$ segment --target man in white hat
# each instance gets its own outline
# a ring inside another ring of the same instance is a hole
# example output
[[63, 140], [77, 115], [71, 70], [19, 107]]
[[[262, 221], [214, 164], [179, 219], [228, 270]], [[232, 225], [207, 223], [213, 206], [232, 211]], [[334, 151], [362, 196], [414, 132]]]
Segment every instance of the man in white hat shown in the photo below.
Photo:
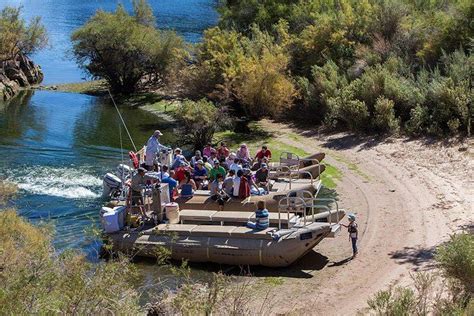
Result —
[[157, 154], [163, 149], [168, 149], [168, 147], [162, 145], [159, 141], [159, 137], [163, 135], [160, 131], [161, 130], [155, 130], [155, 131], [152, 136], [148, 139], [146, 147], [146, 153], [145, 151], [146, 158], [145, 163], [146, 165], [148, 170], [152, 170]]

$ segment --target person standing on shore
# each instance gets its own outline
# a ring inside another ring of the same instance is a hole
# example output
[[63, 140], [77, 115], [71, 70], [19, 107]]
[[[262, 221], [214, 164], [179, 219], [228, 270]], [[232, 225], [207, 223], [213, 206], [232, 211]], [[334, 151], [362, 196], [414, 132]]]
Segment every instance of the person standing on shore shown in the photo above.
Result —
[[349, 224], [345, 225], [341, 223], [341, 225], [347, 228], [348, 228], [349, 238], [351, 240], [353, 253], [353, 258], [357, 257], [358, 251], [357, 245], [358, 235], [358, 226], [356, 222], [356, 218], [355, 214], [350, 213], [348, 216]]

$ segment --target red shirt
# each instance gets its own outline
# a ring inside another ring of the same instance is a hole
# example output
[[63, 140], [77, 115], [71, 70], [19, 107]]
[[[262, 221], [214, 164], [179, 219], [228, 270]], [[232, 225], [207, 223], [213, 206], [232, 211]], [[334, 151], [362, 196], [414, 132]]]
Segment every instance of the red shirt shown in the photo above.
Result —
[[262, 150], [257, 151], [256, 158], [259, 160], [263, 159], [264, 157], [269, 158], [271, 158], [271, 151], [267, 149], [264, 154]]
[[175, 175], [174, 176], [175, 178], [178, 182], [179, 183], [183, 180], [185, 179], [185, 174], [186, 168], [182, 167], [178, 167], [175, 171]]
[[227, 158], [229, 156], [230, 152], [228, 148], [224, 146], [223, 148], [222, 146], [218, 148], [217, 153], [218, 157], [223, 157]]

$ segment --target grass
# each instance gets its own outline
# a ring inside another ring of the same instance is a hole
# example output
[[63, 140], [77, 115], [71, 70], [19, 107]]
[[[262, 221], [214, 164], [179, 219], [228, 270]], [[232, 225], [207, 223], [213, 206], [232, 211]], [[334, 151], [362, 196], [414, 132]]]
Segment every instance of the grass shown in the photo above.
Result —
[[143, 109], [150, 112], [158, 114], [167, 114], [171, 116], [175, 116], [177, 107], [179, 106], [180, 102], [176, 101], [159, 100], [159, 101], [154, 102], [143, 105], [142, 108]]
[[70, 83], [55, 85], [51, 85], [46, 87], [46, 89], [67, 92], [75, 93], [79, 93], [91, 95], [103, 95], [107, 93], [107, 86], [105, 80], [95, 80], [91, 81], [86, 81], [75, 83]]
[[275, 286], [279, 286], [283, 284], [284, 282], [284, 278], [282, 277], [265, 277], [264, 280], [265, 283], [271, 285]]
[[356, 164], [349, 161], [345, 158], [342, 156], [336, 154], [332, 154], [332, 157], [339, 162], [346, 164], [349, 170], [353, 171], [356, 174], [368, 181], [372, 180], [371, 179], [370, 176], [365, 173], [359, 169], [359, 168]]
[[343, 175], [341, 171], [335, 167], [327, 163], [325, 163], [326, 167], [325, 171], [321, 174], [321, 179], [324, 186], [330, 189], [333, 189], [337, 187], [337, 182], [341, 180]]

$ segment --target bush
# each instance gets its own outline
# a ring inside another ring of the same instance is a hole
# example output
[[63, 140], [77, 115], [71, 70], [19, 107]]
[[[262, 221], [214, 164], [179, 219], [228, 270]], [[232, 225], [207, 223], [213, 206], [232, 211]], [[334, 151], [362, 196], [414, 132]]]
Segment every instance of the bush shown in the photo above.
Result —
[[387, 290], [381, 291], [375, 294], [374, 298], [368, 300], [368, 304], [370, 308], [375, 311], [377, 315], [398, 316], [410, 315], [414, 314], [416, 305], [416, 301], [414, 292], [410, 289], [402, 288], [403, 287], [398, 287], [394, 289], [391, 288]]
[[181, 124], [181, 132], [184, 142], [188, 143], [193, 145], [195, 149], [201, 149], [209, 142], [211, 142], [214, 134], [219, 128], [227, 124], [227, 116], [225, 113], [225, 108], [217, 108], [212, 102], [202, 99], [196, 102], [190, 100], [186, 100], [177, 108], [176, 115]]
[[34, 227], [21, 218], [12, 210], [5, 210], [0, 212], [0, 281], [2, 285], [0, 289], [0, 314], [24, 315], [29, 314], [53, 314], [57, 313], [72, 314], [102, 314], [106, 311], [113, 314], [136, 314], [142, 312], [138, 302], [138, 294], [132, 287], [131, 283], [135, 276], [135, 271], [132, 265], [125, 260], [95, 264], [89, 263], [83, 255], [72, 252], [66, 252], [58, 256], [51, 245], [51, 230], [45, 227]]
[[131, 16], [120, 5], [114, 13], [98, 11], [87, 23], [72, 34], [73, 51], [78, 63], [93, 77], [106, 79], [113, 91], [126, 94], [133, 92], [137, 89], [140, 80], [145, 79], [148, 83], [151, 81], [160, 84], [165, 80], [169, 71], [184, 48], [184, 41], [173, 31], [159, 31], [153, 26], [154, 22], [152, 14], [145, 1], [134, 1], [135, 16]]
[[11, 199], [16, 195], [18, 189], [16, 185], [15, 184], [3, 181], [0, 180], [0, 207], [3, 206]]
[[[273, 70], [285, 83], [283, 103], [287, 103], [291, 83], [296, 82], [298, 88], [295, 98], [304, 112], [301, 116], [318, 122], [325, 121], [334, 126], [339, 122], [355, 130], [396, 132], [400, 129], [414, 135], [429, 133], [440, 136], [468, 131], [471, 123], [473, 91], [471, 84], [474, 65], [472, 50], [474, 7], [473, 1], [368, 1], [345, 0], [340, 1], [324, 0], [291, 2], [279, 0], [249, 1], [224, 1], [221, 5], [221, 32], [228, 32], [232, 49], [228, 49], [221, 59], [225, 61], [232, 57], [232, 65], [235, 81], [227, 77], [219, 82], [221, 94], [240, 104], [258, 106], [262, 95], [279, 95], [280, 89], [270, 88], [266, 85], [255, 88], [255, 82], [264, 82], [263, 77], [274, 77], [264, 71], [266, 58], [247, 59], [251, 54], [246, 44], [249, 39], [253, 47], [262, 47], [259, 43], [265, 42], [273, 56], [284, 60], [288, 65]], [[285, 25], [285, 44], [278, 43], [278, 26]], [[263, 41], [256, 34], [255, 30], [260, 30], [274, 38], [273, 42]], [[250, 69], [241, 77], [252, 83], [236, 85], [239, 77], [246, 69]], [[251, 88], [250, 92], [243, 93], [242, 88]], [[223, 39], [220, 47], [226, 47]]]
[[242, 104], [247, 116], [253, 118], [258, 118], [264, 116], [275, 116], [290, 108], [293, 102], [296, 92], [295, 86], [292, 82], [285, 74], [288, 62], [287, 56], [284, 53], [276, 54], [267, 49], [260, 56], [246, 59], [242, 66], [241, 72], [236, 83], [236, 96]]
[[452, 236], [451, 240], [438, 248], [435, 256], [444, 278], [440, 280], [437, 274], [421, 273], [411, 275], [415, 291], [410, 288], [398, 287], [380, 291], [367, 301], [369, 309], [380, 315], [472, 315], [474, 308], [474, 235], [464, 233]]
[[244, 36], [232, 30], [228, 31], [216, 27], [206, 31], [202, 43], [198, 45], [196, 63], [187, 73], [186, 85], [189, 93], [193, 96], [198, 97], [204, 96], [221, 103], [233, 105], [239, 114], [244, 114], [249, 117], [256, 118], [264, 116], [275, 116], [292, 105], [296, 92], [295, 87], [287, 72], [289, 61], [285, 42], [287, 27], [285, 23], [275, 25], [277, 35], [273, 36], [253, 26], [249, 36]]
[[436, 259], [441, 269], [447, 278], [453, 278], [459, 281], [463, 286], [465, 291], [471, 295], [474, 295], [474, 235], [466, 233], [463, 234], [453, 235], [450, 241], [438, 248], [436, 255]]
[[48, 42], [47, 34], [45, 28], [41, 23], [40, 17], [34, 17], [30, 22], [28, 26], [24, 19], [20, 18], [21, 12], [21, 7], [16, 8], [6, 6], [0, 13], [0, 61], [13, 60], [20, 54], [29, 55], [46, 46]]
[[379, 97], [376, 102], [374, 108], [374, 129], [385, 132], [397, 132], [399, 128], [399, 122], [397, 118], [396, 120], [394, 109], [394, 102], [391, 100], [383, 97]]

